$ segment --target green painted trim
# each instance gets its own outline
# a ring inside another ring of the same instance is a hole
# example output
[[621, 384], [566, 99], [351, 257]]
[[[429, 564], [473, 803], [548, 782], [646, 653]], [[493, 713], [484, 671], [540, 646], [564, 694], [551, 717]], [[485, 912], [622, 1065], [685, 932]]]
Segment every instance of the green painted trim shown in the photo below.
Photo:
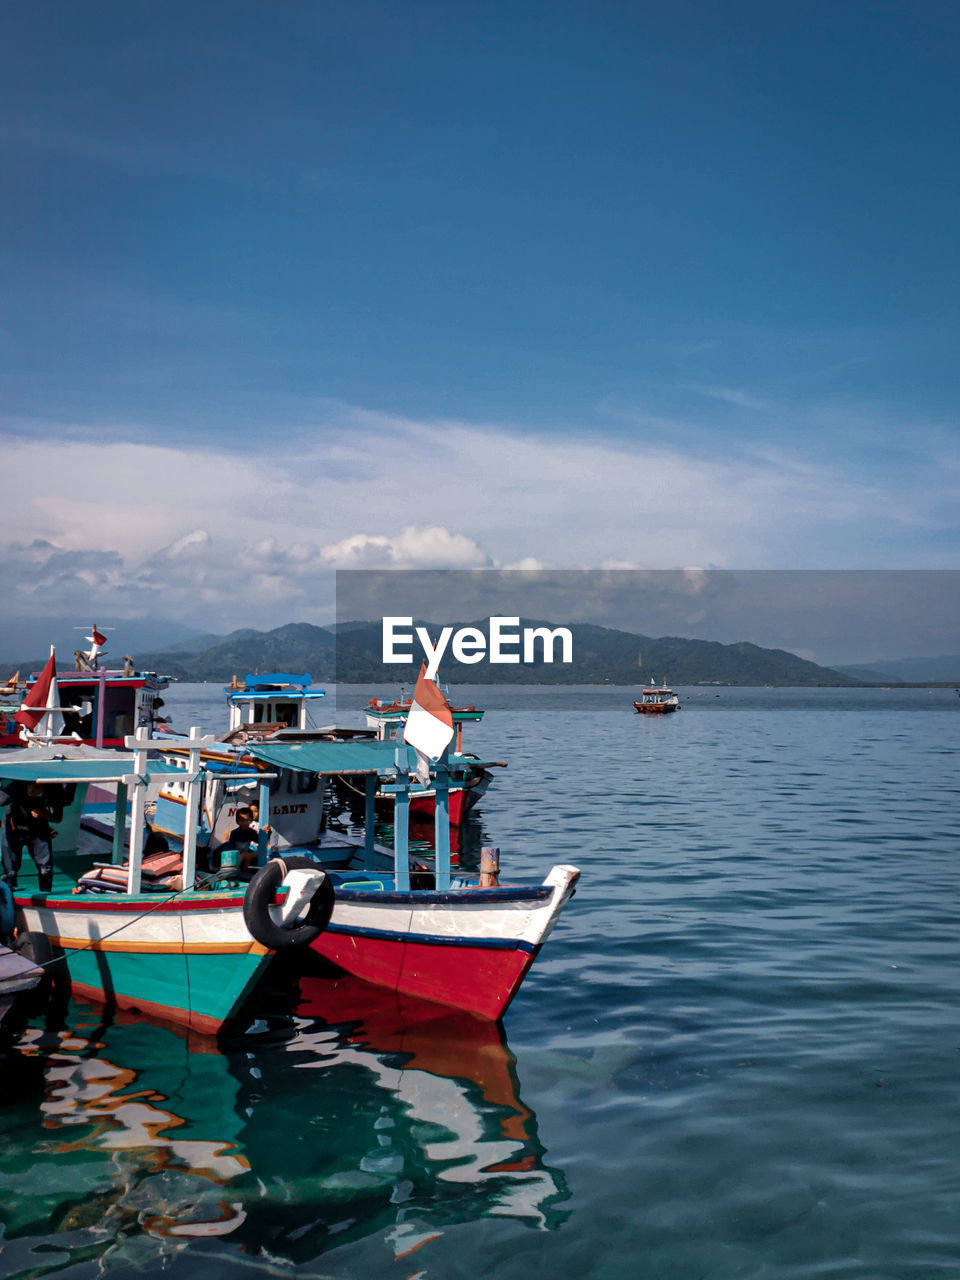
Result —
[[224, 1023], [240, 1006], [270, 961], [272, 954], [155, 954], [131, 952], [75, 951], [65, 953], [70, 980], [100, 992], [105, 1003], [115, 999], [130, 1004], [140, 1001], [157, 1009], [166, 1010], [171, 1020], [185, 1021], [185, 1015]]

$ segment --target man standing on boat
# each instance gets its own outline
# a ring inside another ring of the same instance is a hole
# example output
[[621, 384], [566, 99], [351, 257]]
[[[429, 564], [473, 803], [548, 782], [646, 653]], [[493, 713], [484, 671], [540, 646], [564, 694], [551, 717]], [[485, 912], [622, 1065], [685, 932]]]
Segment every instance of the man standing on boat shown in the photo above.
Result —
[[0, 806], [9, 807], [3, 823], [2, 862], [2, 879], [13, 891], [16, 887], [24, 846], [28, 850], [37, 868], [39, 889], [41, 893], [51, 892], [53, 875], [52, 842], [54, 835], [40, 784], [30, 781], [21, 787], [11, 783], [10, 791], [0, 790]]

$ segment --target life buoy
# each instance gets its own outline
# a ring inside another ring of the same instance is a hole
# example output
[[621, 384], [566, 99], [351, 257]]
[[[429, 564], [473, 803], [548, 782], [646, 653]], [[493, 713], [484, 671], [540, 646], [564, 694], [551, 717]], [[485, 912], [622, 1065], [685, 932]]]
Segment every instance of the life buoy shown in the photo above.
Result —
[[[302, 857], [274, 858], [258, 871], [247, 887], [243, 904], [244, 923], [255, 940], [273, 951], [308, 945], [321, 934], [329, 922], [334, 908], [335, 896], [331, 880], [315, 861]], [[312, 874], [306, 881], [297, 876], [288, 889], [288, 897], [295, 888], [301, 893], [309, 889], [312, 881], [317, 881], [305, 909], [295, 920], [278, 920], [271, 911], [276, 893], [292, 872], [308, 872]], [[302, 879], [297, 886], [296, 879]]]

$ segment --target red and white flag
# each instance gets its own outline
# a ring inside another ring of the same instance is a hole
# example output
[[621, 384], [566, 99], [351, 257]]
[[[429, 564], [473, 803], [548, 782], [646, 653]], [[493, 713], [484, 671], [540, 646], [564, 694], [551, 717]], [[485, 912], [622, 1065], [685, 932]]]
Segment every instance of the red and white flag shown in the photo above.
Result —
[[418, 763], [416, 774], [422, 785], [428, 785], [430, 780], [429, 761], [438, 759], [449, 745], [454, 735], [452, 712], [442, 692], [436, 683], [426, 677], [426, 663], [422, 662], [410, 710], [404, 728], [404, 741], [416, 750]]
[[98, 670], [98, 660], [107, 642], [107, 637], [100, 632], [94, 623], [91, 628], [91, 634], [87, 637], [90, 647], [83, 656], [86, 661], [87, 667], [91, 670]]
[[51, 647], [50, 656], [35, 684], [30, 688], [25, 696], [20, 709], [11, 717], [29, 731], [34, 732], [46, 715], [50, 715], [47, 730], [48, 736], [56, 736], [63, 731], [63, 720], [60, 711], [59, 693], [56, 678], [56, 662], [54, 648]]

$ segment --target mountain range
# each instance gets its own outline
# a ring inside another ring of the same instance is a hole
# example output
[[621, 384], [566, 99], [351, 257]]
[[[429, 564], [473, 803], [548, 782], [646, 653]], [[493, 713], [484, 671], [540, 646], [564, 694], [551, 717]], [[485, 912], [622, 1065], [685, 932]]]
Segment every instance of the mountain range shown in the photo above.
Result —
[[927, 683], [960, 685], [960, 655], [935, 657], [920, 657], [885, 660], [873, 663], [857, 664], [844, 664], [836, 667], [837, 670], [869, 683], [895, 684], [900, 683]]
[[[590, 624], [570, 625], [573, 641], [573, 661], [569, 664], [492, 665], [486, 662], [475, 665], [460, 664], [447, 655], [441, 664], [440, 677], [446, 684], [492, 684], [529, 683], [638, 685], [644, 683], [809, 686], [856, 686], [864, 682], [855, 676], [825, 668], [780, 649], [767, 649], [748, 642], [730, 644], [677, 637], [656, 638]], [[293, 622], [266, 632], [246, 628], [226, 635], [194, 635], [153, 651], [126, 647], [139, 669], [153, 670], [181, 681], [221, 681], [255, 672], [310, 673], [316, 683], [410, 684], [416, 678], [422, 654], [418, 650], [412, 663], [383, 665], [380, 621], [343, 623], [328, 627]], [[543, 621], [521, 620], [521, 626], [556, 626]], [[435, 637], [440, 627], [419, 622]], [[485, 631], [485, 621], [468, 624]], [[21, 663], [23, 671], [41, 665]], [[110, 662], [118, 664], [117, 654], [110, 654]]]
[[[733, 644], [676, 637], [657, 638], [590, 624], [573, 624], [569, 629], [574, 637], [572, 664], [498, 665], [464, 665], [445, 655], [439, 675], [445, 684], [531, 683], [636, 685], [646, 683], [800, 686], [856, 686], [862, 684], [960, 684], [960, 657], [911, 658], [823, 667], [781, 649], [767, 649], [745, 641]], [[245, 628], [225, 634], [192, 632], [160, 646], [134, 643], [145, 633], [117, 625], [117, 637], [110, 636], [108, 665], [119, 666], [122, 653], [132, 655], [139, 669], [155, 670], [180, 681], [218, 681], [257, 671], [309, 672], [316, 682], [410, 684], [418, 672], [421, 652], [410, 665], [383, 665], [380, 620], [342, 623], [327, 627], [295, 622], [267, 631]], [[45, 657], [0, 664], [0, 676], [19, 668], [23, 673], [39, 669]], [[520, 625], [553, 627], [558, 624], [522, 620]], [[68, 665], [63, 644], [57, 646], [62, 666]], [[438, 625], [419, 622], [436, 638]], [[70, 637], [73, 647], [85, 641]], [[485, 622], [469, 624], [485, 630]]]

